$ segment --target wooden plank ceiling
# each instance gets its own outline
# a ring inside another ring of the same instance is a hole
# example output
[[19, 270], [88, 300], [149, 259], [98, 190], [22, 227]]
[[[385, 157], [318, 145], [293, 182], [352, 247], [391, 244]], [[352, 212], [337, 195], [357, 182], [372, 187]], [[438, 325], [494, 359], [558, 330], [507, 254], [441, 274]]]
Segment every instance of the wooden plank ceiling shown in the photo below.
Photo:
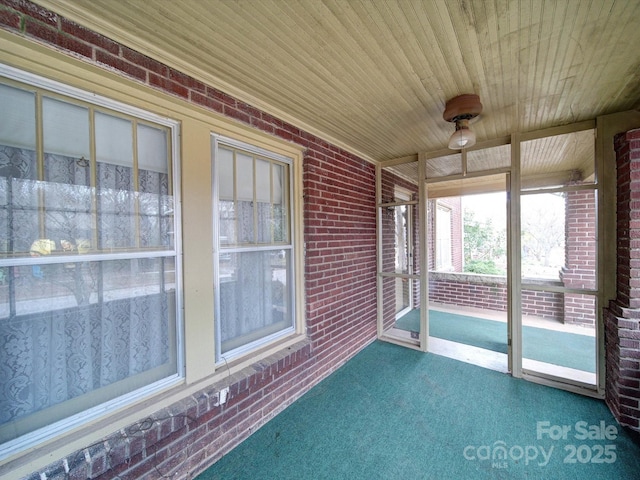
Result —
[[454, 128], [441, 117], [447, 99], [463, 93], [478, 93], [485, 110], [472, 124], [479, 141], [501, 138], [515, 131], [525, 132], [592, 119], [596, 116], [640, 107], [640, 1], [613, 0], [201, 0], [35, 0], [42, 5], [280, 117], [375, 162], [444, 149]]

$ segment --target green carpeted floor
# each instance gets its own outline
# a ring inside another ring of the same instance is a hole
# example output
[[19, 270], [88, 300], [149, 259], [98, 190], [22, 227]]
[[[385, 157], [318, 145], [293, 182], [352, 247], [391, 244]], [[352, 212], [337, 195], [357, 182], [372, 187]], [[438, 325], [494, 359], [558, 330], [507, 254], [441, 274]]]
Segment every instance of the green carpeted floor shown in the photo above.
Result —
[[[567, 333], [529, 326], [523, 326], [523, 357], [530, 359], [585, 371], [595, 373], [595, 338], [591, 336]], [[496, 321], [434, 310], [429, 310], [429, 335], [435, 337], [507, 354], [507, 326], [505, 322]], [[419, 309], [415, 309], [397, 320], [396, 324], [397, 328], [410, 331], [419, 331]]]
[[[255, 433], [247, 440], [199, 476], [197, 480], [264, 479], [295, 480], [452, 479], [607, 479], [630, 480], [640, 478], [640, 445], [616, 423], [604, 402], [536, 384], [451, 359], [376, 341]], [[585, 424], [587, 430], [600, 429], [602, 424], [609, 432], [609, 439], [581, 439]], [[562, 431], [564, 425], [569, 428], [566, 438], [551, 439], [546, 432]], [[501, 452], [507, 452], [504, 459], [497, 458]]]

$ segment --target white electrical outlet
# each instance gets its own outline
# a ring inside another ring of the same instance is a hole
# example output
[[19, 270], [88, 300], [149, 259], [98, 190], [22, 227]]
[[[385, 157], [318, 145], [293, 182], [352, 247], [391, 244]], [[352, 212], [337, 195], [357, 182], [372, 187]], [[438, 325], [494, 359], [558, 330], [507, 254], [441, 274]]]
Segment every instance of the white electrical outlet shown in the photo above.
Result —
[[219, 393], [219, 403], [220, 405], [224, 405], [227, 401], [229, 392], [229, 387], [224, 387]]
[[229, 394], [229, 387], [224, 388], [218, 392], [215, 401], [214, 406], [219, 406], [223, 405], [227, 402]]

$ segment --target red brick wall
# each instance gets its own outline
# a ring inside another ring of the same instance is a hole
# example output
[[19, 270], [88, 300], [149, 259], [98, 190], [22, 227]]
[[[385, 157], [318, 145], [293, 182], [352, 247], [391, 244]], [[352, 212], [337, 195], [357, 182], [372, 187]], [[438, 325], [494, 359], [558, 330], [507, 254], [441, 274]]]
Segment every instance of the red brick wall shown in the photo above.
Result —
[[522, 304], [521, 306], [523, 315], [529, 315], [562, 321], [563, 317], [563, 309], [564, 303], [562, 294], [548, 291], [522, 290]]
[[[596, 227], [596, 206], [594, 190], [566, 192], [565, 255], [565, 266], [562, 270], [561, 276], [564, 286], [570, 288], [596, 289], [596, 262], [597, 258]], [[578, 294], [565, 294], [565, 301], [564, 322], [591, 325], [595, 325], [595, 297]]]
[[34, 472], [32, 479], [40, 479], [43, 472], [47, 478], [114, 478], [156, 479], [159, 471], [173, 478], [189, 478], [214, 462], [320, 380], [336, 369], [376, 337], [376, 318], [375, 171], [374, 166], [341, 149], [184, 74], [25, 0], [0, 0], [0, 27], [122, 75], [151, 88], [177, 97], [306, 148], [303, 173], [304, 191], [306, 310], [309, 342], [302, 342], [281, 355], [275, 355], [252, 366], [234, 377], [229, 400], [223, 407], [216, 406], [218, 392], [224, 385], [214, 385], [136, 424], [66, 458], [57, 460], [42, 472]]
[[375, 170], [373, 166], [323, 142], [317, 147], [312, 143], [300, 138], [308, 147], [304, 162], [306, 269], [306, 311], [309, 334], [320, 358], [337, 355], [343, 356], [349, 351], [371, 339], [375, 332], [376, 306], [376, 234], [375, 211]]
[[620, 424], [640, 431], [640, 219], [640, 129], [616, 135], [615, 142], [617, 166], [617, 296], [604, 311], [605, 329], [606, 401]]

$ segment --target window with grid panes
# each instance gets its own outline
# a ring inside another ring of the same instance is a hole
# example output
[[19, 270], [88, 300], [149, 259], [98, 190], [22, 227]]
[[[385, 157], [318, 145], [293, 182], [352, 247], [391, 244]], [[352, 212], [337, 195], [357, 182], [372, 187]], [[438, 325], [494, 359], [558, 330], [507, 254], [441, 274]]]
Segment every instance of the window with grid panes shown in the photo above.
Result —
[[177, 123], [34, 76], [33, 83], [3, 75], [0, 69], [0, 299], [0, 444], [10, 444], [21, 437], [52, 428], [99, 406], [108, 410], [110, 404], [149, 391], [179, 375], [177, 284], [176, 212], [173, 144], [177, 138]]
[[216, 286], [216, 345], [217, 359], [229, 359], [294, 331], [294, 285], [291, 190], [292, 166], [291, 159], [240, 142], [213, 136], [213, 147], [215, 207], [215, 240], [217, 244]]

